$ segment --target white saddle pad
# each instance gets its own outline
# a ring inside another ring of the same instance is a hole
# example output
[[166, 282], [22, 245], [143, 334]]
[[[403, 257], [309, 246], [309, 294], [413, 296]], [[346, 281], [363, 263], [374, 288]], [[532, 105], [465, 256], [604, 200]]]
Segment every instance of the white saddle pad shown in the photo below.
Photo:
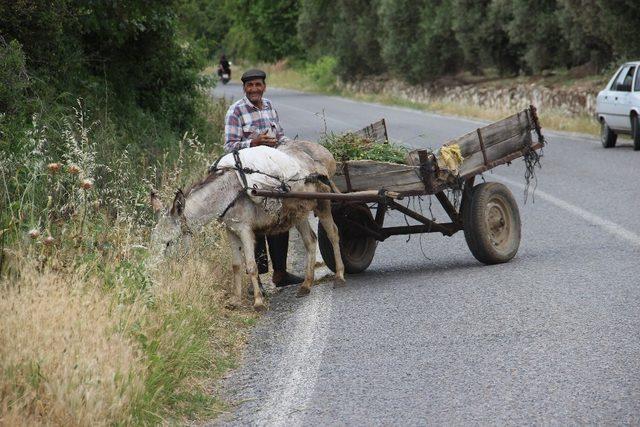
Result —
[[[291, 156], [283, 152], [273, 148], [265, 146], [259, 146], [243, 149], [238, 151], [241, 163], [243, 168], [246, 168], [263, 173], [246, 173], [245, 175], [249, 189], [255, 188], [269, 190], [280, 188], [283, 181], [290, 185], [294, 184], [297, 180], [303, 179], [307, 174], [300, 164]], [[222, 157], [218, 164], [218, 168], [236, 168], [236, 163], [232, 152]], [[240, 174], [237, 170], [238, 177], [241, 183], [243, 182]], [[254, 198], [254, 201], [259, 202], [263, 198]]]

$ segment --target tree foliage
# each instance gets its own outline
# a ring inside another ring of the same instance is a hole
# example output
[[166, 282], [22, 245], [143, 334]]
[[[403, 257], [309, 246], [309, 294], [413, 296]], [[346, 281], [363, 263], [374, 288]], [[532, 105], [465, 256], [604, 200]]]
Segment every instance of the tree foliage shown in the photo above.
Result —
[[421, 13], [425, 6], [425, 1], [405, 0], [381, 0], [378, 11], [380, 18], [380, 34], [381, 56], [390, 71], [395, 75], [402, 76], [409, 72], [410, 78], [414, 77], [411, 71], [415, 66], [416, 60], [422, 53], [418, 51], [421, 39], [424, 35], [420, 25]]
[[124, 2], [100, 0], [56, 0], [44, 2], [35, 0], [0, 3], [0, 33], [8, 43], [18, 42], [25, 58], [25, 71], [37, 82], [43, 82], [35, 90], [57, 93], [66, 92], [84, 96], [99, 92], [112, 94], [112, 100], [135, 104], [153, 113], [166, 118], [177, 128], [188, 127], [197, 107], [199, 73], [204, 64], [202, 52], [198, 51], [195, 44], [179, 37], [180, 22], [175, 11], [180, 5], [179, 0], [135, 1]]
[[333, 37], [334, 25], [337, 21], [338, 15], [337, 10], [334, 6], [334, 0], [300, 0], [300, 11], [297, 23], [297, 34], [300, 40], [301, 46], [305, 49], [307, 57], [312, 60], [328, 54], [333, 53]]
[[227, 0], [222, 11], [231, 23], [231, 27], [225, 39], [225, 49], [234, 55], [252, 60], [265, 61], [276, 61], [288, 55], [294, 55], [298, 53], [300, 46], [296, 36], [299, 13], [299, 0]]
[[302, 0], [298, 22], [298, 36], [310, 60], [329, 53], [337, 58], [337, 69], [343, 77], [352, 78], [363, 75], [388, 72], [414, 84], [463, 70], [479, 74], [490, 68], [502, 75], [514, 75], [520, 73], [539, 73], [545, 70], [572, 67], [587, 64], [593, 69], [603, 69], [617, 58], [633, 58], [640, 55], [640, 49], [635, 32], [640, 19], [640, 11], [636, 0], [457, 0], [341, 0], [333, 2], [326, 0]]

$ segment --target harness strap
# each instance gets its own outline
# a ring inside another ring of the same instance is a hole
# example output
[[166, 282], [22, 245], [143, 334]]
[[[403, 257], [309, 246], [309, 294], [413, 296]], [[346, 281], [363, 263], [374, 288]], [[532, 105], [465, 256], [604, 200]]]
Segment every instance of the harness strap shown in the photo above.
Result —
[[239, 155], [239, 151], [234, 149], [233, 154], [235, 164], [237, 171], [238, 171], [242, 181], [244, 189], [246, 190], [248, 189], [248, 185], [245, 173], [246, 173], [242, 166], [242, 163]]
[[222, 219], [229, 210], [231, 208], [232, 208], [243, 193], [241, 192], [239, 192], [236, 196], [231, 202], [224, 210], [220, 215], [218, 218], [218, 219]]
[[223, 154], [222, 156], [218, 157], [214, 163], [208, 168], [208, 173], [210, 173], [214, 172], [218, 170], [218, 165], [221, 160], [224, 156]]

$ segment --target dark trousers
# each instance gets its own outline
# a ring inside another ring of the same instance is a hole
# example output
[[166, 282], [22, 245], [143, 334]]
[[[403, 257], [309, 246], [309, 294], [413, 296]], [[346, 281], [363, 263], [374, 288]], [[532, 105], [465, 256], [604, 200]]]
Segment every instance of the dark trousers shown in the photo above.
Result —
[[289, 231], [281, 234], [269, 236], [259, 235], [256, 236], [255, 252], [255, 257], [258, 267], [259, 274], [263, 274], [269, 272], [266, 245], [268, 241], [268, 249], [272, 264], [273, 271], [285, 272], [286, 270], [289, 236]]

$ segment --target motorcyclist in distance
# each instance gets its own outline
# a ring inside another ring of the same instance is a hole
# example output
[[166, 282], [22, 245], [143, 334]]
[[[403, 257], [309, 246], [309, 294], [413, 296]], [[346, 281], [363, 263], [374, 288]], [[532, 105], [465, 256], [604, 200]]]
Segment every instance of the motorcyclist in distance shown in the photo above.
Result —
[[220, 58], [218, 69], [218, 75], [221, 80], [223, 80], [223, 84], [224, 83], [228, 82], [231, 78], [231, 70], [229, 61], [227, 59], [225, 54], [222, 54]]

